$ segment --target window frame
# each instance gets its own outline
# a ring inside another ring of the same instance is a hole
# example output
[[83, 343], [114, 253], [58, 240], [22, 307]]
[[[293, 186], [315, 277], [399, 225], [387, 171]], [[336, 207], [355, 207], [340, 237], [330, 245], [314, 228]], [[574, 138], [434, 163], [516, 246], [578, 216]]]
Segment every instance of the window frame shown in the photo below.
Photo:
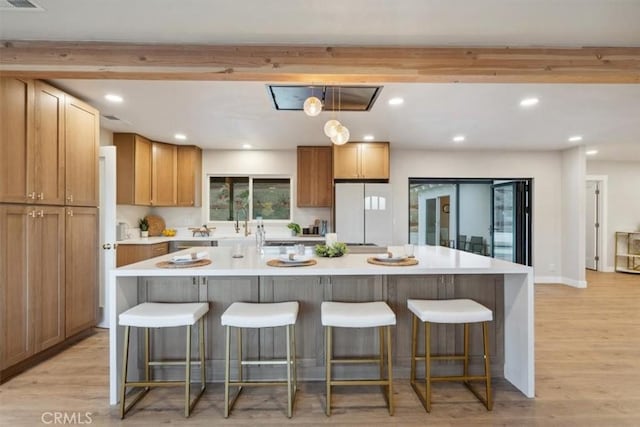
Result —
[[207, 196], [206, 213], [207, 223], [234, 223], [236, 220], [225, 220], [211, 219], [210, 215], [211, 195], [210, 184], [211, 186], [211, 178], [248, 178], [249, 181], [248, 186], [249, 190], [248, 203], [248, 210], [247, 214], [250, 221], [254, 221], [253, 207], [254, 180], [269, 179], [287, 179], [289, 182], [289, 217], [285, 219], [265, 219], [264, 222], [275, 223], [287, 223], [292, 222], [294, 205], [294, 198], [293, 177], [289, 175], [284, 175], [278, 174], [274, 175], [268, 174], [263, 175], [241, 174], [206, 174], [206, 180]]

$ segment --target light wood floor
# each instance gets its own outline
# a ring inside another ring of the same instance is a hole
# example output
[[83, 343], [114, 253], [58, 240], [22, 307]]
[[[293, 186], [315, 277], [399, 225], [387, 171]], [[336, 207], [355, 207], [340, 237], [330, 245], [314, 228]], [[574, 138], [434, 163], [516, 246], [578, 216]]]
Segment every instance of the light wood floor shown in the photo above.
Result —
[[382, 425], [478, 426], [489, 425], [524, 426], [533, 425], [556, 426], [640, 426], [640, 275], [587, 273], [588, 289], [577, 289], [560, 285], [536, 285], [536, 399], [527, 399], [506, 382], [495, 383], [495, 409], [490, 413], [460, 384], [436, 384], [432, 414], [426, 414], [407, 382], [403, 379], [395, 382], [396, 415], [389, 418], [379, 388], [335, 388], [333, 415], [328, 419], [324, 414], [324, 389], [322, 383], [303, 383], [297, 398], [293, 420], [285, 417], [286, 394], [283, 389], [256, 388], [244, 391], [229, 419], [223, 419], [223, 394], [220, 384], [211, 385], [188, 421], [182, 415], [180, 390], [155, 389], [121, 422], [116, 409], [108, 406], [108, 335], [102, 331], [57, 356], [0, 386], [0, 426], [27, 426], [42, 425], [41, 417], [44, 412], [90, 413], [92, 425], [157, 425], [162, 424], [215, 425], [357, 425]]

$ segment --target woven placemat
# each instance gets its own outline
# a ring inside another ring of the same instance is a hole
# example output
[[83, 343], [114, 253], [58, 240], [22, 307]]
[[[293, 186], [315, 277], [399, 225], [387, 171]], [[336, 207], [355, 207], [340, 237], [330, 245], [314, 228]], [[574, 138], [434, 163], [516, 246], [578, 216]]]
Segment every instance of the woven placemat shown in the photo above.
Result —
[[283, 262], [277, 259], [272, 259], [268, 261], [267, 260], [267, 265], [274, 267], [296, 267], [311, 266], [317, 264], [317, 261], [313, 259], [297, 263], [289, 263]]
[[373, 257], [367, 258], [367, 262], [371, 264], [387, 266], [410, 266], [419, 264], [417, 258], [407, 258], [403, 260], [390, 262], [391, 261], [381, 261]]
[[200, 267], [205, 266], [211, 264], [211, 259], [201, 259], [191, 263], [174, 263], [170, 261], [163, 261], [156, 263], [156, 267], [170, 269], [185, 268]]

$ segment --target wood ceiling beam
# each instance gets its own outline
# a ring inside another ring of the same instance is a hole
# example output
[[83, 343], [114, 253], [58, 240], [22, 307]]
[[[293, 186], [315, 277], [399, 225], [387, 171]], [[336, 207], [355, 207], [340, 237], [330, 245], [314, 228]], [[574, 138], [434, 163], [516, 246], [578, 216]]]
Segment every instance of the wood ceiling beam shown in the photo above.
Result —
[[329, 82], [367, 83], [372, 82], [455, 82], [490, 83], [640, 83], [640, 47], [533, 48], [421, 47], [354, 47], [238, 45], [181, 45], [97, 42], [10, 41], [0, 41], [0, 74], [37, 78], [134, 79], [159, 80], [195, 80]]

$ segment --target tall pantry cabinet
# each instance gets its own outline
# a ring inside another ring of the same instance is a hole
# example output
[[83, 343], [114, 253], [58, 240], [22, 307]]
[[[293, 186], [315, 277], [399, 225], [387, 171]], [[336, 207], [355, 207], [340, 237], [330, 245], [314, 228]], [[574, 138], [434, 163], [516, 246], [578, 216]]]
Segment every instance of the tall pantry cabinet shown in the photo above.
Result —
[[0, 79], [0, 383], [78, 337], [96, 324], [97, 304], [98, 218], [98, 187], [99, 112], [92, 107], [41, 81], [4, 77]]

